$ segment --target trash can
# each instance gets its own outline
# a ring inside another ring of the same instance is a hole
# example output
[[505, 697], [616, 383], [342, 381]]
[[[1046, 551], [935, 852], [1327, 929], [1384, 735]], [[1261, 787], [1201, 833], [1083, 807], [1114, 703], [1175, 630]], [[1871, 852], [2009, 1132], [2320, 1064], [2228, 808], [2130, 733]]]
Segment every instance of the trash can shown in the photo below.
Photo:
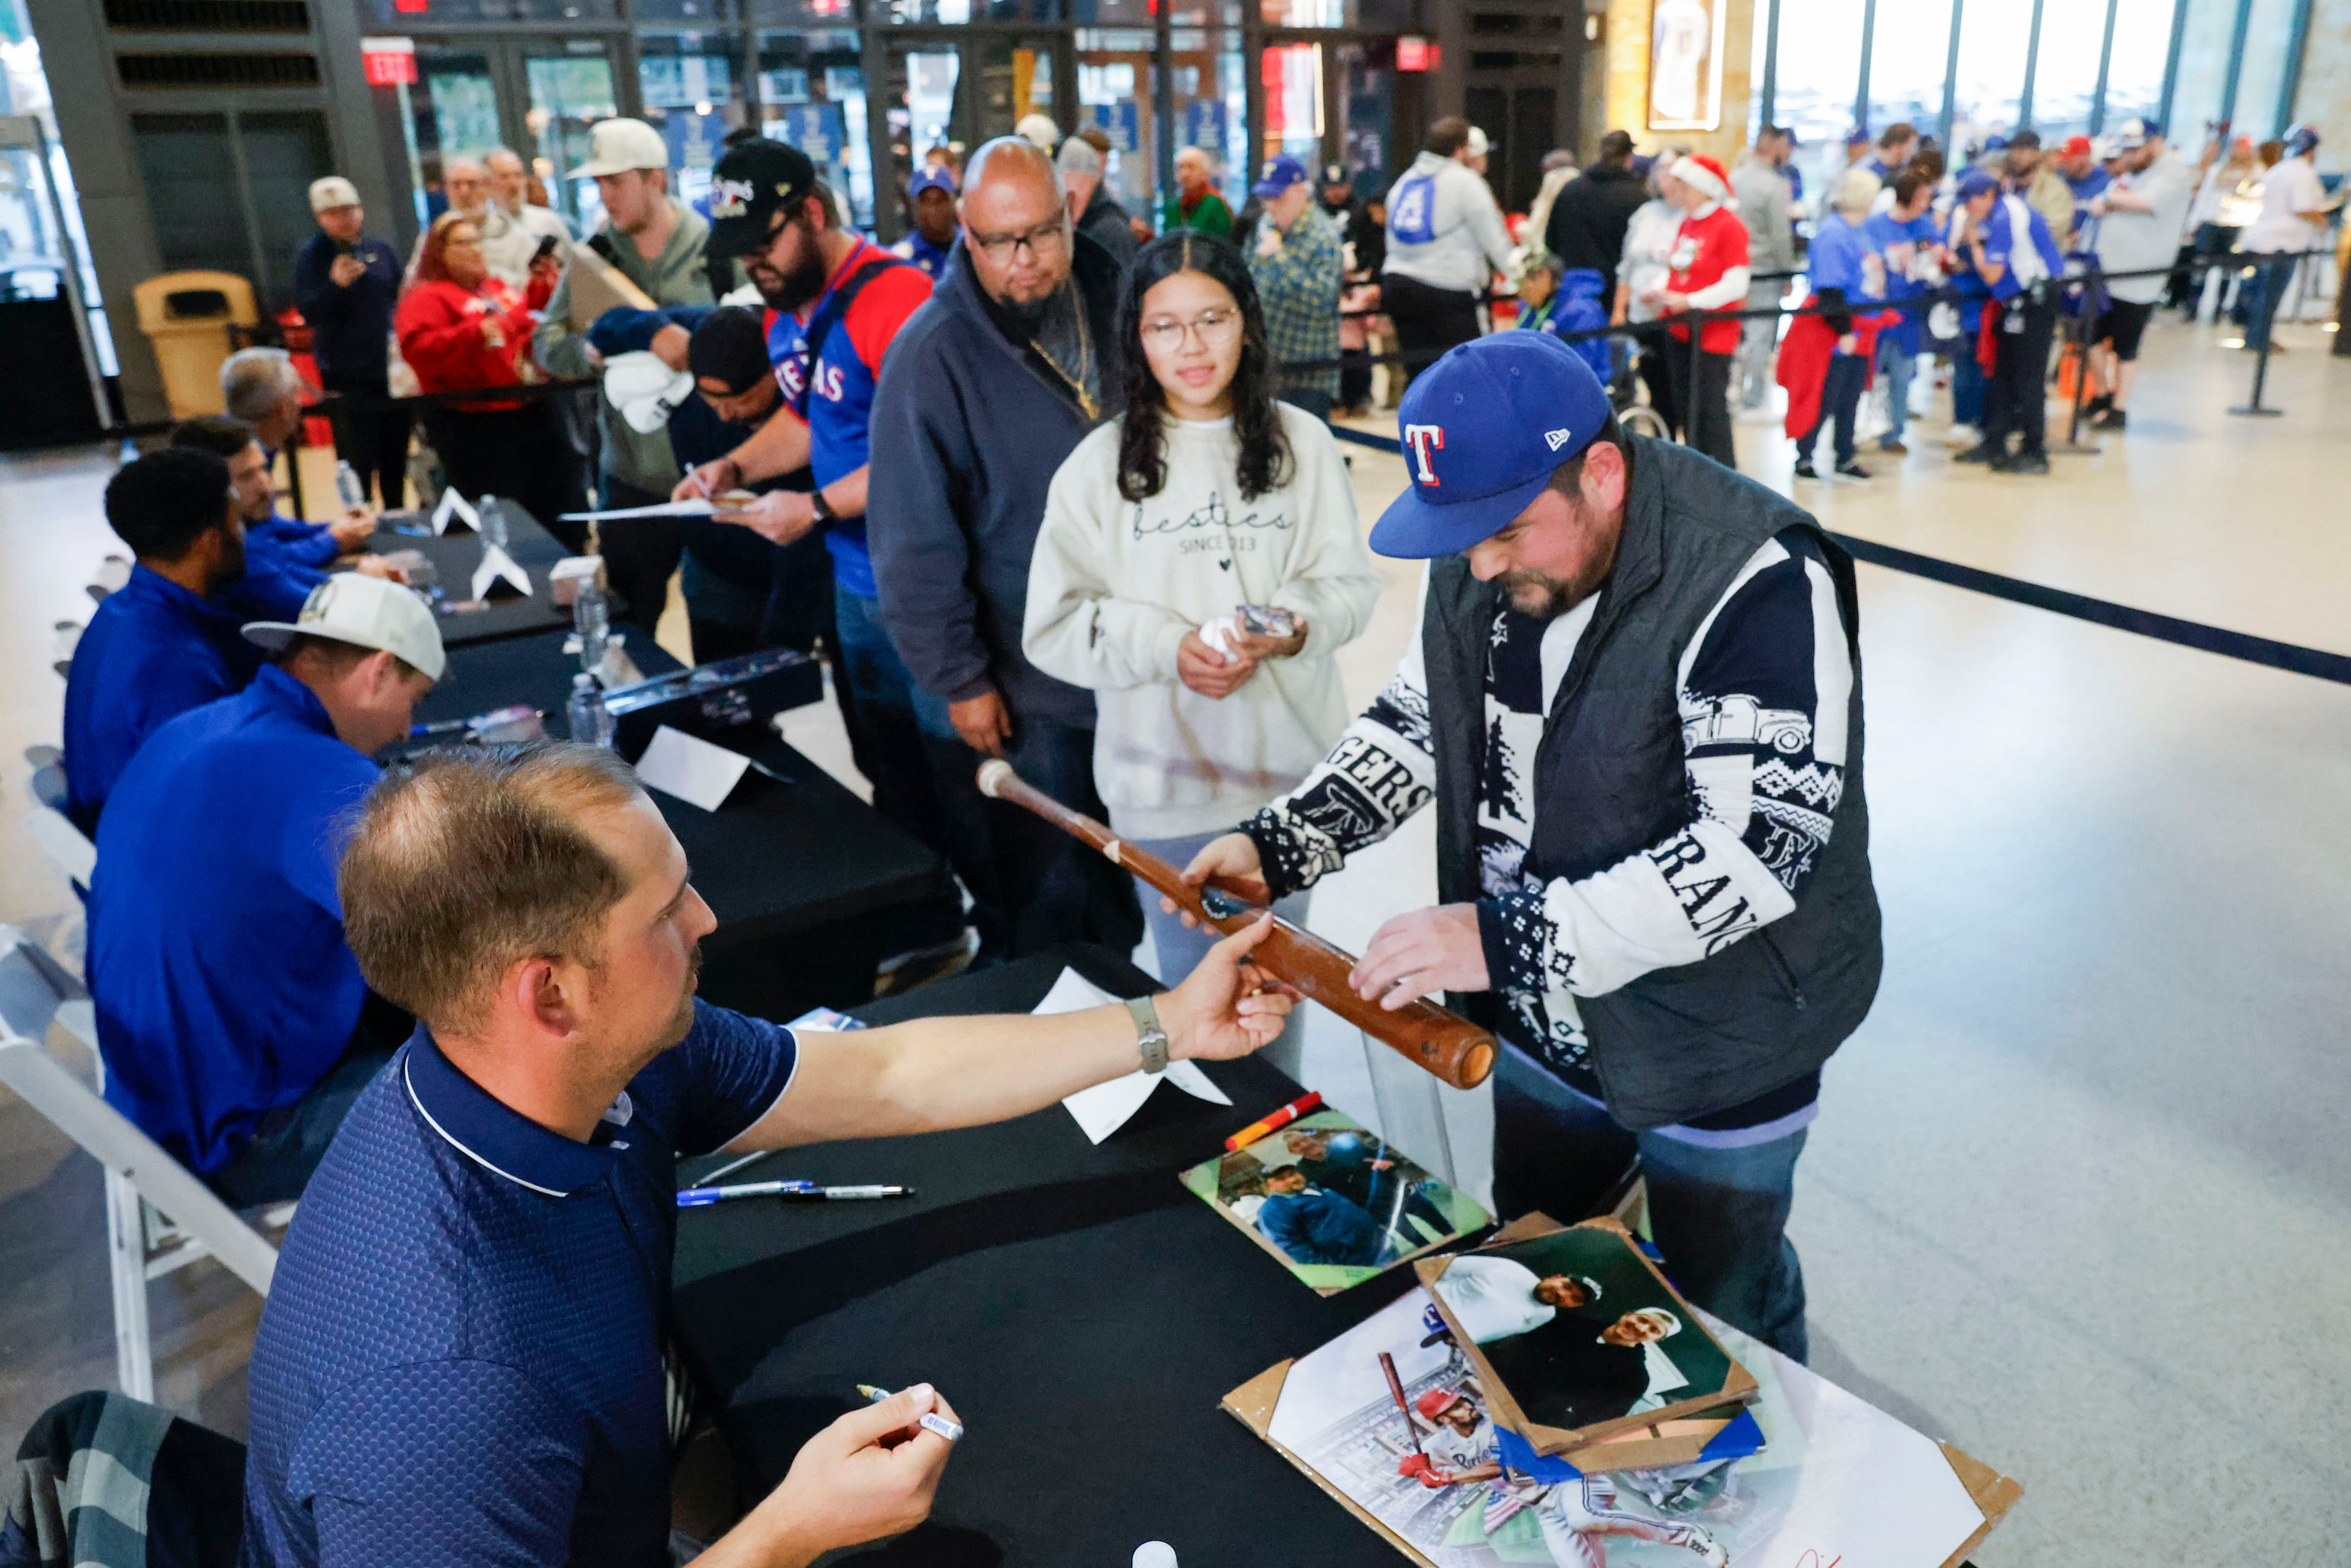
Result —
[[220, 367], [234, 350], [232, 329], [251, 329], [259, 320], [253, 288], [244, 277], [222, 272], [194, 270], [161, 274], [136, 286], [134, 296], [139, 328], [152, 344], [173, 420], [224, 413], [225, 405], [219, 377]]

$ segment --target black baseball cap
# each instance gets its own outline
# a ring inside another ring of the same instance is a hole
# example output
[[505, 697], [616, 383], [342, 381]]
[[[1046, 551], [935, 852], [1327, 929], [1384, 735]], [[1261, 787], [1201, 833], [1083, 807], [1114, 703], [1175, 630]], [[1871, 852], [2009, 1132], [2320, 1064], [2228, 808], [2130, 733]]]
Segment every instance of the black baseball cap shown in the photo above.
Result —
[[711, 224], [707, 252], [723, 259], [740, 256], [758, 248], [770, 235], [776, 214], [794, 212], [817, 183], [813, 162], [799, 149], [766, 138], [754, 138], [726, 150], [714, 169], [709, 194]]
[[687, 351], [689, 370], [697, 382], [708, 380], [722, 383], [728, 396], [739, 396], [771, 372], [760, 314], [741, 307], [723, 307], [712, 311], [693, 331]]

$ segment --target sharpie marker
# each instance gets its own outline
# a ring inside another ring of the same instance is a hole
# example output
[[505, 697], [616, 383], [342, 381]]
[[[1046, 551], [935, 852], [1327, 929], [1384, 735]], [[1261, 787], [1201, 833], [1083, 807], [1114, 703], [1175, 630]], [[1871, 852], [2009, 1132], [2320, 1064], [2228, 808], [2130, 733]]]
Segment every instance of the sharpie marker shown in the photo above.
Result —
[[1320, 1108], [1323, 1103], [1319, 1092], [1311, 1092], [1225, 1140], [1224, 1147], [1228, 1152], [1236, 1152]]
[[[962, 1426], [935, 1413], [925, 1413], [918, 1418], [918, 1425], [940, 1436], [951, 1443], [960, 1440], [966, 1431]], [[879, 1403], [892, 1396], [892, 1391], [873, 1385], [860, 1384], [857, 1391], [872, 1403]]]
[[726, 1186], [693, 1187], [680, 1190], [676, 1195], [677, 1207], [702, 1207], [730, 1199], [766, 1197], [821, 1200], [868, 1199], [912, 1197], [914, 1189], [909, 1186], [890, 1185], [828, 1186], [800, 1178]]

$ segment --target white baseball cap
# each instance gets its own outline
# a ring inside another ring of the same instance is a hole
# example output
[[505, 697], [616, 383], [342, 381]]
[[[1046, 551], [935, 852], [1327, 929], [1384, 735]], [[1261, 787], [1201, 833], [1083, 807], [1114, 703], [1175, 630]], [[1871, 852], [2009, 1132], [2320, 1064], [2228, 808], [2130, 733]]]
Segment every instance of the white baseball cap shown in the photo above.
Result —
[[590, 130], [590, 155], [589, 161], [573, 171], [576, 176], [592, 178], [611, 175], [632, 170], [668, 169], [670, 162], [669, 149], [662, 133], [640, 119], [614, 118], [597, 122]]
[[1015, 129], [1017, 134], [1049, 153], [1053, 152], [1060, 139], [1059, 127], [1050, 115], [1033, 111], [1019, 120]]
[[665, 428], [674, 411], [695, 394], [695, 382], [690, 371], [674, 370], [651, 350], [639, 350], [616, 354], [606, 361], [603, 379], [605, 395], [635, 432], [649, 434]]
[[340, 176], [328, 176], [314, 181], [308, 189], [310, 207], [314, 214], [324, 212], [337, 207], [360, 204], [360, 196], [353, 182]]
[[1472, 158], [1488, 156], [1490, 150], [1489, 140], [1482, 129], [1473, 124], [1468, 131], [1466, 145], [1467, 153]]
[[391, 653], [436, 682], [447, 665], [442, 638], [431, 610], [414, 591], [391, 580], [342, 571], [332, 575], [312, 591], [294, 623], [261, 622], [244, 624], [242, 632], [246, 640], [272, 652], [282, 652], [296, 635], [308, 635]]

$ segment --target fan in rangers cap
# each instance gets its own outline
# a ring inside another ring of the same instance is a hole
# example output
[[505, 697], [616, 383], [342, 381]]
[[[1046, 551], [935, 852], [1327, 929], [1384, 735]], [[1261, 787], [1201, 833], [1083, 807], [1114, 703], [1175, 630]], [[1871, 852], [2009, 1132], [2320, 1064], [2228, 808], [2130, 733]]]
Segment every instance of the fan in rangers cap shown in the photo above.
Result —
[[1372, 531], [1374, 550], [1427, 561], [1421, 632], [1390, 684], [1301, 785], [1200, 852], [1186, 875], [1263, 876], [1277, 897], [1311, 884], [1434, 802], [1441, 903], [1391, 920], [1372, 938], [1352, 977], [1360, 994], [1391, 1008], [1437, 994], [1499, 1033], [1495, 1194], [1501, 1212], [1592, 1213], [1637, 1153], [1646, 1169], [1656, 1237], [1688, 1299], [1799, 1359], [1805, 1350], [1802, 1276], [1785, 1233], [1795, 1163], [1815, 1109], [1821, 1066], [1868, 1010], [1882, 963], [1867, 851], [1854, 571], [1848, 556], [1792, 502], [1684, 446], [1623, 434], [1590, 367], [1548, 335], [1507, 332], [1454, 348], [1412, 384], [1398, 414], [1406, 486]]

